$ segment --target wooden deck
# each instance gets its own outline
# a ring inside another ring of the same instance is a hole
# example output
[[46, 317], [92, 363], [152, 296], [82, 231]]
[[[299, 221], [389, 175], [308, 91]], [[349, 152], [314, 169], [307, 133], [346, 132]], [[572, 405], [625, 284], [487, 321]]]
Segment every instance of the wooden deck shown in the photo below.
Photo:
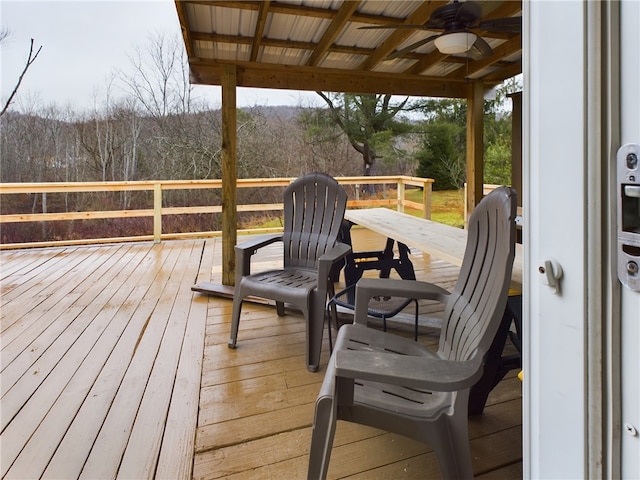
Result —
[[[329, 354], [326, 340], [320, 373], [308, 373], [304, 360], [304, 326], [301, 314], [292, 311], [279, 319], [271, 306], [245, 304], [236, 350], [227, 349], [231, 301], [192, 293], [189, 287], [198, 281], [220, 281], [221, 239], [202, 240], [7, 251], [0, 252], [1, 302], [1, 477], [6, 478], [305, 478], [314, 404]], [[330, 469], [330, 478], [437, 478], [440, 474], [430, 447], [389, 433], [339, 422]], [[521, 478], [521, 384], [512, 374], [493, 391], [484, 414], [469, 420], [475, 473], [482, 478]], [[436, 279], [446, 287], [455, 281], [457, 268], [415, 252], [412, 256], [418, 278]], [[354, 242], [361, 250], [383, 240], [354, 230]], [[437, 331], [423, 328], [420, 341], [436, 345]], [[275, 262], [273, 249], [260, 259], [267, 266]], [[397, 333], [412, 334], [409, 326], [396, 325]]]

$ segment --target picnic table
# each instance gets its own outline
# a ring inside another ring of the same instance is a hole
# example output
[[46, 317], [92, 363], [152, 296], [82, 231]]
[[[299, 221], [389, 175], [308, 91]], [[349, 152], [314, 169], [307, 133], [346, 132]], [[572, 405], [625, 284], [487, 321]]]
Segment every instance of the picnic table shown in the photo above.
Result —
[[[388, 241], [385, 250], [393, 247], [393, 241], [398, 242], [399, 256], [409, 252], [408, 246], [451, 263], [457, 266], [461, 266], [467, 240], [467, 234], [466, 230], [384, 208], [371, 208], [373, 209], [347, 210], [345, 214], [345, 219], [353, 224], [356, 224], [387, 237]], [[522, 292], [522, 266], [523, 252], [521, 244], [517, 244], [512, 273], [511, 290], [518, 293]]]

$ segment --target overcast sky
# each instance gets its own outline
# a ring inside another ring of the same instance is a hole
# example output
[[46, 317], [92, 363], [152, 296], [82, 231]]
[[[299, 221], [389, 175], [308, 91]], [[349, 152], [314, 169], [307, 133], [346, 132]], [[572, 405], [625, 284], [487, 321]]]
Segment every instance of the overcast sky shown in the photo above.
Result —
[[[66, 1], [43, 0], [38, 2], [19, 0], [0, 0], [0, 23], [3, 29], [9, 29], [10, 35], [0, 47], [1, 63], [1, 97], [3, 105], [14, 87], [27, 58], [31, 37], [36, 47], [42, 45], [41, 53], [26, 75], [19, 91], [20, 101], [28, 103], [37, 98], [37, 105], [57, 104], [60, 108], [69, 104], [78, 109], [91, 109], [97, 92], [104, 92], [107, 78], [118, 69], [125, 69], [130, 66], [129, 58], [137, 47], [145, 47], [150, 37], [158, 33], [178, 35], [180, 31], [175, 5], [172, 0], [104, 1], [88, 0]], [[316, 93], [278, 90], [238, 88], [238, 106], [269, 105], [299, 105], [318, 104]], [[196, 93], [199, 97], [206, 96], [212, 106], [217, 107], [221, 104], [219, 87], [198, 87]]]

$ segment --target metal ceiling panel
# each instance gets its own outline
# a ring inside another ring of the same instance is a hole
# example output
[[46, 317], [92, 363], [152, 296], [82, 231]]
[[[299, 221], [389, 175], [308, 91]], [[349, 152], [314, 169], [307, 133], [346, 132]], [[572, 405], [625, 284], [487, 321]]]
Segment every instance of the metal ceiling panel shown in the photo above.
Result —
[[212, 9], [208, 6], [192, 3], [186, 4], [187, 13], [187, 17], [192, 30], [198, 32], [212, 32], [213, 30]]
[[[432, 41], [389, 61], [389, 55], [424, 38], [442, 33], [442, 29], [431, 31], [399, 29], [359, 30], [361, 26], [406, 23], [426, 23], [435, 8], [444, 5], [446, 1], [368, 0], [353, 2], [338, 0], [275, 0], [268, 2], [246, 0], [226, 1], [176, 0], [176, 7], [189, 57], [193, 82], [207, 83], [220, 81], [220, 70], [223, 63], [234, 63], [241, 72], [238, 76], [239, 86], [245, 81], [254, 86], [273, 88], [295, 85], [297, 89], [315, 90], [330, 85], [341, 86], [346, 75], [357, 71], [359, 88], [374, 92], [379, 88], [394, 91], [380, 93], [465, 96], [467, 90], [459, 85], [466, 79], [485, 82], [488, 88], [521, 71], [522, 47], [520, 34], [506, 32], [481, 33], [495, 52], [490, 58], [466, 59], [439, 54]], [[521, 15], [522, 0], [479, 0], [484, 18], [501, 18]]]
[[349, 54], [339, 54], [329, 53], [323, 60], [321, 64], [322, 68], [334, 68], [354, 70], [367, 58], [363, 55]]
[[366, 25], [367, 24], [356, 22], [352, 22], [345, 27], [335, 41], [336, 44], [340, 45], [373, 49], [380, 43], [386, 39], [392, 33], [392, 30], [362, 30], [358, 28]]
[[304, 50], [292, 48], [277, 48], [265, 47], [261, 49], [260, 56], [261, 60], [266, 63], [289, 65], [304, 65], [309, 57], [310, 53]]
[[405, 59], [401, 58], [395, 59], [381, 62], [376, 65], [373, 71], [377, 72], [400, 73], [405, 71], [410, 68], [415, 64], [416, 60]]
[[358, 9], [359, 13], [365, 14], [403, 19], [411, 15], [416, 9], [420, 7], [423, 2], [419, 1], [366, 1], [361, 3]]

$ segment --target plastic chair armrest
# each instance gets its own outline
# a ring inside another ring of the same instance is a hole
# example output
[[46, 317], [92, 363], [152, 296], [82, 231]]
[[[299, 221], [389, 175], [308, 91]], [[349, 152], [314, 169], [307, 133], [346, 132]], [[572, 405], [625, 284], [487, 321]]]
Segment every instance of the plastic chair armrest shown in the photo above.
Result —
[[335, 246], [318, 258], [318, 286], [326, 284], [326, 279], [328, 279], [332, 267], [336, 262], [345, 257], [351, 252], [351, 246], [338, 242]]
[[387, 279], [383, 279], [365, 278], [358, 281], [356, 285], [355, 304], [355, 315], [354, 319], [355, 323], [365, 325], [367, 324], [368, 310], [370, 299], [376, 296], [393, 296], [419, 300], [422, 299], [438, 301], [442, 303], [446, 303], [450, 294], [447, 290], [434, 284], [415, 280]]
[[473, 361], [459, 362], [430, 357], [410, 356], [383, 352], [361, 351], [343, 349], [335, 351], [335, 368], [336, 376], [354, 379], [373, 381], [433, 391], [456, 391], [471, 387], [478, 381], [482, 374], [481, 362]]
[[239, 244], [234, 247], [236, 260], [236, 285], [239, 281], [243, 276], [247, 276], [251, 274], [251, 258], [259, 249], [283, 239], [283, 235], [279, 233], [275, 234], [262, 235], [251, 238]]
[[259, 235], [251, 238], [239, 244], [234, 247], [236, 251], [241, 250], [245, 251], [248, 250], [253, 250], [252, 254], [259, 249], [263, 247], [273, 243], [277, 241], [282, 241], [283, 236], [280, 232], [276, 234]]

